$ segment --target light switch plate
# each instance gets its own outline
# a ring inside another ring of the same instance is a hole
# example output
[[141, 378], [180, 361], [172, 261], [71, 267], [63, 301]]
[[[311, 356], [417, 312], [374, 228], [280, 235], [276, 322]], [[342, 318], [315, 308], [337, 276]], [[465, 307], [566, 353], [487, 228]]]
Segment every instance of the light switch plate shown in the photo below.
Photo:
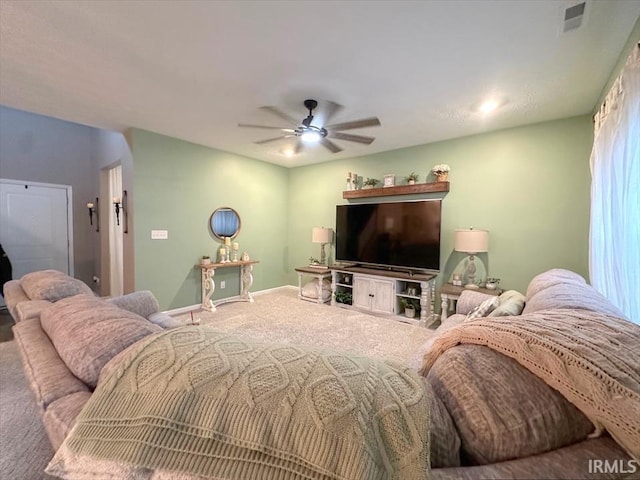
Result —
[[151, 230], [151, 239], [158, 240], [164, 240], [168, 239], [168, 230]]

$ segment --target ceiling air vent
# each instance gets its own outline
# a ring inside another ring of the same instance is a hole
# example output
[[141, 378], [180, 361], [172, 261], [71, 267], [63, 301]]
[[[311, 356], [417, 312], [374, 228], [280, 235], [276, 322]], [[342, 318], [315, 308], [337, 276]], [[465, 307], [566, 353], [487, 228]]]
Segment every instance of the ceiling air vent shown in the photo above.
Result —
[[566, 32], [579, 28], [582, 24], [583, 20], [585, 14], [586, 2], [581, 2], [569, 7], [565, 9], [564, 13], [563, 30], [561, 31]]

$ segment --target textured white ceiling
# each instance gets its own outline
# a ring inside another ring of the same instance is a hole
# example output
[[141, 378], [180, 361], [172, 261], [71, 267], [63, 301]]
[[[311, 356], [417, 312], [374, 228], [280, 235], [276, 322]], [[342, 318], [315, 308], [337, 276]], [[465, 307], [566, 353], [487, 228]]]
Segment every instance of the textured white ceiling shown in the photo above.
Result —
[[[589, 0], [582, 28], [562, 34], [563, 10], [576, 1], [527, 0], [507, 1], [254, 1], [58, 1], [1, 0], [0, 5], [0, 104], [96, 127], [123, 131], [132, 126], [290, 167], [374, 153], [492, 130], [589, 113], [593, 108], [640, 13], [640, 0]], [[258, 109], [270, 104], [301, 120], [306, 114], [302, 103], [305, 98], [334, 101], [346, 107], [334, 120], [339, 122], [377, 115], [383, 126], [348, 131], [377, 138], [370, 146], [335, 140], [345, 150], [335, 155], [319, 146], [289, 159], [279, 153], [286, 143], [255, 144], [251, 142], [275, 136], [272, 131], [238, 128], [238, 122], [285, 126], [278, 118]], [[489, 95], [501, 99], [505, 105], [493, 116], [485, 119], [473, 109]]]

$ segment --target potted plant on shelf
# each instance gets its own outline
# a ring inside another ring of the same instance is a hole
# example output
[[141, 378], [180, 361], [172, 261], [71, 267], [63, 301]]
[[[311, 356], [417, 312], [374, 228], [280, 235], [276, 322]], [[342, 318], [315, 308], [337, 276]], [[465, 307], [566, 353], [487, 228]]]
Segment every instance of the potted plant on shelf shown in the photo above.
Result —
[[316, 258], [313, 257], [309, 257], [309, 266], [321, 266], [321, 261]]
[[446, 182], [448, 179], [448, 174], [450, 170], [450, 169], [449, 165], [445, 164], [440, 164], [433, 167], [432, 171], [436, 178], [437, 182]]
[[417, 300], [403, 297], [400, 297], [400, 303], [404, 309], [404, 313], [407, 318], [414, 318], [416, 314], [419, 310], [419, 304]]
[[368, 178], [363, 182], [364, 188], [373, 188], [380, 182], [376, 179], [372, 178]]
[[417, 181], [419, 177], [419, 175], [414, 172], [413, 172], [407, 176], [406, 179], [407, 183], [410, 185], [414, 185]]
[[336, 291], [334, 295], [336, 303], [341, 303], [347, 305], [352, 305], [352, 293], [348, 291]]
[[200, 261], [201, 265], [208, 265], [211, 263], [210, 256], [206, 255], [203, 255]]

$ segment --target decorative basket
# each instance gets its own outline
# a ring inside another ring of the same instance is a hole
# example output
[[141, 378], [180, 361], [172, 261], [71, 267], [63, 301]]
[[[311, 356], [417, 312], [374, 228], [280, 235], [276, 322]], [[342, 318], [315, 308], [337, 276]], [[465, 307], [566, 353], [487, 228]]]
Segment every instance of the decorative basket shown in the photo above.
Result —
[[436, 174], [437, 182], [444, 182], [448, 181], [448, 173], [446, 172], [442, 173], [440, 173]]

